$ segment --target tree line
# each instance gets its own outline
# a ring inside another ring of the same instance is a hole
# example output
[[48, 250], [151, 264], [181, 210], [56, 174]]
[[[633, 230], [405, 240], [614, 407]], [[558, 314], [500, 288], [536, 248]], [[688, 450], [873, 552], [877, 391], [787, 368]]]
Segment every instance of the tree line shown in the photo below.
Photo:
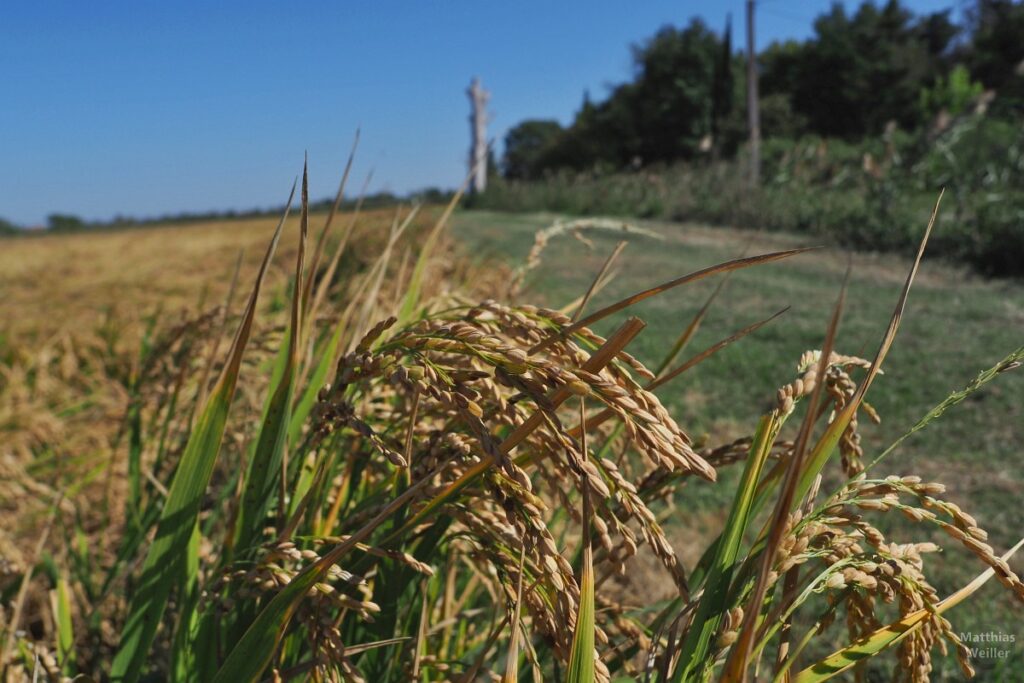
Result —
[[[74, 214], [54, 213], [48, 215], [44, 227], [47, 232], [54, 233], [78, 232], [93, 229], [111, 229], [231, 220], [240, 220], [280, 216], [285, 206], [274, 206], [266, 208], [237, 209], [171, 213], [155, 217], [141, 217], [117, 215], [107, 220], [86, 220]], [[448, 202], [454, 194], [453, 190], [429, 187], [413, 192], [399, 195], [389, 191], [374, 192], [359, 198], [346, 198], [339, 205], [339, 211], [352, 211], [358, 205], [367, 210], [390, 208], [411, 203], [430, 204], [440, 204]], [[0, 236], [25, 234], [24, 229], [6, 219], [0, 218]], [[333, 198], [310, 201], [309, 208], [312, 213], [329, 211], [334, 203]]]
[[[792, 139], [809, 135], [853, 141], [880, 134], [894, 127], [911, 132], [926, 131], [982, 101], [990, 102], [988, 116], [1019, 121], [1024, 115], [1024, 2], [1009, 0], [975, 0], [958, 24], [949, 10], [917, 15], [896, 0], [881, 5], [865, 2], [850, 13], [839, 2], [815, 19], [811, 39], [775, 42], [755, 56], [759, 78], [762, 135]], [[549, 119], [527, 119], [508, 131], [499, 168], [505, 179], [534, 180], [556, 171], [588, 170], [624, 171], [675, 162], [732, 157], [746, 140], [745, 54], [733, 50], [729, 22], [718, 32], [697, 17], [684, 27], [666, 26], [632, 49], [632, 79], [613, 87], [603, 100], [595, 102], [587, 95], [568, 127]]]

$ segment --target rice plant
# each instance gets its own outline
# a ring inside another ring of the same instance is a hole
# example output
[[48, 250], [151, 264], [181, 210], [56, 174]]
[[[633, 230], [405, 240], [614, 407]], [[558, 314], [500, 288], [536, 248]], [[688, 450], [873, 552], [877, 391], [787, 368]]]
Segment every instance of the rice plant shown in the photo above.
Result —
[[[769, 410], [744, 438], [721, 444], [698, 444], [664, 407], [656, 392], [713, 354], [776, 320], [777, 313], [684, 358], [713, 296], [652, 371], [627, 351], [646, 325], [627, 309], [652, 296], [687, 296], [687, 284], [797, 256], [801, 249], [743, 257], [668, 280], [590, 313], [590, 296], [607, 282], [618, 247], [579, 298], [559, 310], [520, 302], [516, 292], [550, 239], [595, 226], [561, 225], [541, 234], [527, 264], [515, 273], [465, 273], [443, 236], [458, 195], [429, 230], [408, 240], [418, 207], [397, 212], [374, 262], [336, 278], [351, 249], [354, 218], [335, 236], [333, 210], [313, 240], [304, 173], [296, 252], [287, 293], [269, 312], [260, 307], [280, 236], [295, 220], [282, 216], [239, 316], [221, 305], [176, 327], [152, 323], [123, 379], [130, 402], [111, 452], [116, 455], [120, 512], [104, 530], [90, 528], [71, 491], [52, 492], [51, 514], [28, 566], [5, 569], [0, 664], [11, 680], [212, 681], [310, 680], [339, 681], [820, 681], [841, 674], [891, 650], [894, 680], [928, 681], [934, 653], [953, 649], [966, 676], [973, 673], [968, 651], [945, 614], [993, 576], [1017, 599], [1024, 599], [1024, 585], [1007, 563], [1012, 553], [993, 550], [975, 519], [943, 495], [943, 486], [912, 475], [880, 476], [875, 468], [899, 443], [870, 460], [860, 443], [861, 421], [880, 419], [867, 400], [897, 333], [928, 233], [871, 360], [841, 353], [842, 290], [818, 348], [779, 370], [781, 386]], [[716, 481], [723, 467], [743, 469], [723, 526], [694, 567], [685, 567], [663, 528], [665, 500], [684, 500], [692, 480]], [[954, 594], [942, 596], [929, 582], [926, 565], [937, 544], [888, 538], [876, 520], [897, 513], [923, 527], [937, 528], [986, 568], [979, 578]], [[621, 586], [639, 555], [654, 558], [673, 597], [656, 603]], [[1023, 346], [923, 417], [909, 435], [1022, 361]], [[845, 623], [845, 646], [822, 658], [809, 647], [837, 629]], [[62, 536], [64, 553], [40, 562], [50, 535]], [[29, 610], [41, 613], [36, 631], [22, 629]]]

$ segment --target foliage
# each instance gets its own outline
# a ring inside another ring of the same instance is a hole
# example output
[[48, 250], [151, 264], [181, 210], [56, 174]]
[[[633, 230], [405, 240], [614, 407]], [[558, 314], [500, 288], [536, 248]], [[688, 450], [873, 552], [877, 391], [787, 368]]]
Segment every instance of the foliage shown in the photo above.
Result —
[[922, 110], [928, 118], [933, 118], [943, 111], [953, 115], [961, 114], [981, 95], [983, 87], [980, 82], [972, 81], [968, 69], [961, 63], [952, 69], [947, 77], [939, 77], [934, 86], [922, 89], [920, 93], [920, 105]]
[[562, 127], [556, 120], [526, 120], [510, 129], [504, 140], [504, 152], [502, 160], [502, 170], [504, 177], [511, 179], [535, 179], [539, 177], [543, 155], [562, 132]]
[[556, 122], [527, 121], [509, 131], [503, 165], [506, 182], [493, 182], [485, 196], [472, 198], [474, 207], [697, 220], [732, 225], [813, 232], [859, 248], [911, 252], [919, 235], [912, 227], [926, 209], [929, 196], [943, 186], [949, 190], [953, 214], [937, 233], [934, 251], [991, 275], [1022, 273], [1021, 121], [1024, 98], [1024, 3], [1007, 0], [979, 0], [969, 9], [964, 27], [953, 24], [949, 10], [916, 16], [895, 0], [878, 5], [866, 1], [851, 13], [839, 2], [816, 19], [811, 39], [772, 44], [758, 55], [766, 183], [754, 191], [744, 186], [744, 56], [732, 55], [730, 26], [719, 38], [697, 19], [684, 28], [664, 27], [633, 51], [633, 80], [614, 87], [604, 101], [585, 100], [571, 125], [563, 130]]
[[972, 37], [965, 56], [973, 77], [983, 83], [985, 87], [994, 89], [1001, 94], [996, 103], [997, 108], [1018, 116], [1024, 114], [1024, 70], [1020, 67], [1024, 60], [1024, 42], [1019, 38], [1024, 32], [1024, 3], [1012, 0], [977, 0], [969, 14], [969, 28]]
[[[588, 169], [597, 166], [620, 168], [693, 157], [702, 153], [714, 126], [725, 128], [725, 120], [734, 109], [735, 88], [727, 53], [728, 47], [700, 19], [694, 19], [683, 30], [666, 25], [647, 41], [632, 48], [634, 80], [615, 87], [605, 101], [595, 104], [586, 98], [572, 125], [559, 133], [547, 124], [541, 138], [535, 121], [530, 126], [531, 141], [546, 143], [542, 154], [533, 147], [530, 175], [537, 176], [541, 171], [562, 168]], [[503, 166], [513, 171], [509, 178], [519, 177], [518, 145], [512, 145], [513, 156], [509, 157], [507, 148]], [[526, 131], [513, 128], [517, 135]]]
[[[771, 44], [757, 56], [764, 135], [796, 138], [807, 135], [855, 140], [882, 133], [891, 123], [910, 131], [929, 127], [942, 107], [958, 114], [980, 94], [978, 83], [1007, 90], [1021, 77], [1007, 67], [1024, 59], [1017, 29], [1021, 5], [1006, 1], [984, 2], [983, 17], [965, 45], [954, 42], [961, 29], [952, 22], [949, 10], [916, 16], [895, 0], [880, 5], [865, 1], [852, 14], [839, 2], [815, 20], [812, 38]], [[698, 18], [683, 27], [664, 26], [646, 41], [634, 47], [632, 80], [613, 86], [605, 99], [593, 103], [588, 96], [569, 127], [563, 129], [551, 121], [529, 120], [511, 128], [502, 165], [507, 179], [534, 179], [559, 170], [625, 170], [721, 155], [733, 156], [745, 138], [745, 55], [733, 53], [730, 22], [718, 37]]]
[[73, 232], [85, 229], [87, 226], [86, 222], [78, 216], [67, 214], [52, 214], [47, 217], [47, 228], [54, 232]]
[[956, 31], [945, 12], [916, 19], [895, 0], [890, 0], [880, 8], [866, 2], [850, 17], [839, 2], [814, 22], [815, 37], [801, 44], [790, 43], [782, 50], [768, 50], [768, 60], [763, 62], [764, 76], [762, 92], [767, 95], [779, 93], [789, 97], [794, 111], [806, 120], [807, 132], [829, 137], [858, 138], [868, 134], [879, 134], [891, 120], [908, 129], [922, 124], [919, 108], [920, 91], [945, 72], [945, 52]]

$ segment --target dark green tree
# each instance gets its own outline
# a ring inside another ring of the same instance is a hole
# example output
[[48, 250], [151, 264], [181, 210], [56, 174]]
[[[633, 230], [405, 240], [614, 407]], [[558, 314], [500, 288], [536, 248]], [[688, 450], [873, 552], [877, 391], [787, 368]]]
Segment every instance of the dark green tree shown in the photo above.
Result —
[[795, 112], [792, 94], [796, 91], [801, 73], [802, 62], [805, 58], [806, 44], [794, 40], [770, 44], [758, 57], [760, 72], [759, 80], [762, 135], [767, 138], [774, 137], [795, 138], [807, 131], [807, 119], [803, 114]]
[[49, 230], [56, 232], [66, 232], [82, 230], [87, 226], [85, 222], [77, 216], [68, 214], [55, 214], [47, 216], [47, 226]]
[[640, 132], [636, 155], [644, 163], [690, 158], [698, 153], [703, 138], [711, 133], [713, 100], [713, 80], [722, 49], [718, 38], [700, 19], [695, 19], [684, 29], [665, 27], [643, 45], [634, 48], [634, 60], [636, 72], [635, 89], [630, 93], [633, 99], [634, 128]]
[[[701, 144], [712, 132], [713, 109], [719, 106], [723, 120], [732, 108], [730, 76], [720, 65], [730, 50], [700, 19], [694, 19], [686, 28], [664, 27], [648, 40], [633, 47], [634, 76], [632, 81], [613, 87], [606, 100], [595, 104], [587, 98], [570, 127], [561, 134], [540, 158], [541, 171], [562, 168], [585, 169], [602, 168], [621, 169], [691, 158], [701, 153]], [[715, 90], [716, 68], [721, 79], [717, 102]]]
[[996, 90], [1000, 109], [1019, 112], [1024, 111], [1024, 2], [1014, 2], [1010, 0], [977, 0], [968, 17], [971, 40], [966, 52], [966, 60], [972, 76], [986, 87]]
[[731, 15], [727, 16], [725, 29], [722, 37], [719, 57], [715, 64], [713, 79], [711, 131], [715, 152], [721, 151], [723, 126], [728, 118], [733, 108], [734, 94], [733, 64], [731, 42]]
[[957, 29], [946, 11], [917, 18], [896, 0], [890, 0], [880, 7], [865, 1], [852, 16], [838, 3], [814, 22], [815, 36], [802, 44], [789, 43], [768, 49], [762, 56], [762, 91], [765, 95], [788, 94], [794, 111], [806, 118], [810, 131], [821, 135], [851, 138], [880, 133], [890, 120], [905, 128], [914, 128], [927, 123], [921, 119], [920, 92], [948, 72], [950, 66], [949, 51]]
[[501, 168], [505, 177], [511, 179], [534, 179], [539, 177], [542, 169], [541, 162], [545, 154], [555, 143], [563, 132], [563, 128], [560, 123], [554, 120], [525, 120], [509, 130], [505, 137]]

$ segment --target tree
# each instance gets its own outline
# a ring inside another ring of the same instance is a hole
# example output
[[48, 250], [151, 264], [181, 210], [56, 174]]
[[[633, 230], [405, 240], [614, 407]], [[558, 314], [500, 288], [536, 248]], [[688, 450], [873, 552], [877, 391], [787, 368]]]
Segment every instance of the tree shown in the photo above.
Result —
[[633, 109], [636, 130], [642, 131], [636, 153], [643, 163], [690, 158], [698, 154], [703, 138], [711, 133], [714, 72], [722, 51], [720, 40], [700, 19], [693, 19], [684, 30], [666, 26], [642, 46], [634, 47], [634, 61], [636, 74]]
[[56, 232], [63, 232], [83, 230], [87, 225], [82, 219], [77, 216], [68, 214], [50, 214], [47, 219], [47, 226], [49, 230]]
[[793, 96], [801, 75], [800, 71], [806, 48], [805, 44], [794, 40], [770, 44], [758, 57], [760, 72], [759, 84], [760, 96], [761, 124], [764, 137], [776, 137], [795, 138], [807, 130], [808, 126], [806, 117], [794, 109]]
[[890, 0], [880, 8], [868, 2], [863, 3], [851, 17], [839, 3], [814, 21], [815, 37], [801, 44], [789, 43], [770, 48], [762, 55], [763, 73], [762, 84], [765, 95], [784, 93], [789, 95], [794, 111], [805, 117], [811, 131], [822, 135], [852, 138], [880, 133], [890, 120], [907, 129], [928, 123], [921, 118], [920, 93], [950, 69], [949, 50], [957, 31], [947, 11], [916, 18], [896, 0]]
[[[931, 125], [935, 108], [960, 109], [978, 92], [976, 82], [1001, 84], [1000, 100], [1024, 102], [1024, 0], [979, 0], [972, 34], [979, 44], [965, 51], [955, 42], [961, 33], [948, 10], [917, 16], [896, 0], [866, 1], [851, 12], [839, 1], [815, 20], [812, 39], [773, 44], [757, 56], [763, 131], [770, 136], [797, 137], [806, 133], [854, 140], [882, 133], [891, 121], [907, 131]], [[733, 54], [728, 20], [723, 35], [715, 34], [698, 18], [683, 27], [665, 26], [649, 39], [633, 47], [633, 79], [611, 87], [605, 100], [593, 103], [587, 96], [569, 128], [560, 130], [554, 121], [525, 121], [508, 133], [503, 173], [510, 178], [535, 178], [550, 169], [621, 170], [704, 157], [712, 140], [712, 155], [731, 155], [739, 146], [745, 127], [738, 115], [741, 111], [744, 56]], [[969, 54], [970, 78], [953, 68]]]
[[542, 168], [541, 163], [544, 156], [563, 132], [563, 128], [560, 123], [554, 120], [525, 120], [509, 130], [504, 139], [504, 152], [501, 164], [503, 175], [510, 179], [534, 179], [540, 176]]
[[734, 89], [733, 66], [731, 42], [731, 16], [727, 16], [726, 26], [722, 38], [719, 57], [715, 64], [712, 89], [712, 104], [711, 133], [716, 154], [721, 150], [723, 125], [728, 118], [733, 108], [734, 98]]
[[1010, 0], [978, 0], [968, 16], [971, 34], [971, 42], [967, 52], [967, 61], [972, 77], [978, 80], [986, 87], [997, 91], [999, 101], [1005, 109], [1024, 111], [1024, 2], [1014, 2]]
[[[722, 68], [732, 50], [699, 19], [693, 19], [686, 28], [664, 27], [648, 40], [633, 47], [634, 76], [631, 81], [613, 87], [605, 100], [595, 105], [587, 97], [570, 127], [552, 138], [531, 173], [560, 168], [582, 169], [603, 168], [619, 169], [692, 158], [702, 153], [701, 145], [712, 132], [712, 110], [716, 107], [723, 120], [733, 108], [730, 70]], [[520, 166], [505, 171], [519, 174]], [[537, 130], [532, 128], [529, 132], [531, 139]], [[720, 81], [716, 89], [716, 70]], [[532, 153], [537, 147], [528, 146]]]

